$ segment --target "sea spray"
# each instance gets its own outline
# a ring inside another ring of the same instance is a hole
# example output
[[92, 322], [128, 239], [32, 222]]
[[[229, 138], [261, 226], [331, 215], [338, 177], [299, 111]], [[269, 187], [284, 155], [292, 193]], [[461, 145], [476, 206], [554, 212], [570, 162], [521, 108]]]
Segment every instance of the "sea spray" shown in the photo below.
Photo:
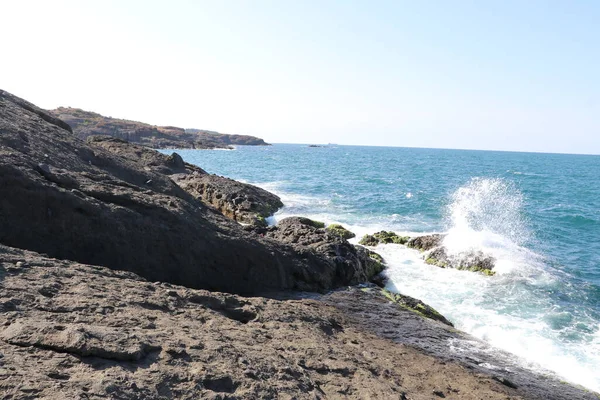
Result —
[[557, 372], [569, 380], [600, 391], [600, 208], [600, 157], [520, 153], [348, 146], [328, 147], [316, 151], [305, 146], [277, 145], [266, 147], [239, 147], [236, 152], [218, 151], [177, 150], [185, 160], [199, 165], [207, 171], [257, 184], [281, 196], [285, 206], [271, 221], [294, 215], [299, 215], [331, 223], [340, 223], [361, 237], [384, 229], [411, 236], [436, 232], [448, 232], [447, 244], [455, 251], [470, 247], [491, 253], [497, 258], [496, 275], [491, 277], [472, 272], [438, 268], [424, 263], [420, 252], [398, 245], [381, 245], [377, 249], [389, 264], [388, 274], [394, 287], [402, 293], [421, 299], [452, 320], [459, 328], [521, 357], [530, 366], [538, 365]]

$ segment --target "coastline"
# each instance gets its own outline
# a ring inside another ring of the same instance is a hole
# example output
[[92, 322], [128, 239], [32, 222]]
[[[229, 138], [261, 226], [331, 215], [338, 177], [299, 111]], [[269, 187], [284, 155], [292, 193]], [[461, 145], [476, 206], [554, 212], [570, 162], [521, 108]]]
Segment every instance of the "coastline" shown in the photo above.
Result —
[[[596, 399], [597, 395], [550, 377], [532, 373], [492, 354], [483, 342], [395, 303], [368, 282], [382, 268], [372, 254], [329, 232], [314, 221], [296, 217], [267, 228], [263, 220], [280, 206], [272, 196], [268, 208], [256, 187], [206, 173], [200, 168], [186, 164], [177, 153], [169, 156], [113, 138], [97, 137], [84, 142], [76, 139], [66, 125], [31, 104], [0, 91], [0, 125], [4, 132], [0, 140], [0, 186], [7, 195], [0, 200], [0, 373], [3, 378], [0, 388], [7, 398], [202, 398], [225, 399], [268, 398], [395, 398], [407, 399], [458, 398]], [[481, 351], [474, 354], [460, 347], [461, 340], [479, 344]], [[245, 229], [237, 221], [251, 221]]]

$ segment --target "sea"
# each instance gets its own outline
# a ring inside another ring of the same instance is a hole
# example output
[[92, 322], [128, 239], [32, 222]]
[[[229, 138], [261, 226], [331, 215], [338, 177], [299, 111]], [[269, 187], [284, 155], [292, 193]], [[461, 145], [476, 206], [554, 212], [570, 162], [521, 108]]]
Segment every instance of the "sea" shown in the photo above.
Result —
[[184, 160], [197, 165], [209, 172], [256, 185], [279, 195], [286, 206], [268, 220], [272, 223], [291, 215], [303, 216], [328, 223], [339, 223], [356, 233], [355, 244], [363, 235], [385, 230], [412, 236], [433, 233], [447, 233], [444, 242], [450, 252], [480, 250], [496, 258], [495, 276], [487, 276], [474, 272], [440, 268], [426, 264], [418, 251], [394, 244], [379, 245], [376, 249], [387, 262], [388, 289], [423, 300], [454, 323], [457, 328], [515, 355], [525, 367], [545, 373], [549, 371], [563, 379], [600, 392], [600, 156], [413, 148], [328, 145], [319, 148], [305, 145], [276, 144], [267, 147], [239, 146], [232, 150], [177, 150]]

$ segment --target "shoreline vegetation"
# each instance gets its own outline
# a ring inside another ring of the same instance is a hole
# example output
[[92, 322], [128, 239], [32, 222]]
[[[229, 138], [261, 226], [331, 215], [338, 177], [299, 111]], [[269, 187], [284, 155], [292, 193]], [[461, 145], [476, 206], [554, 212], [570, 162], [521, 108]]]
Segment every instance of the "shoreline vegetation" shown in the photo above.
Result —
[[48, 112], [0, 89], [0, 371], [0, 393], [7, 399], [119, 398], [306, 399], [368, 398], [391, 399], [599, 399], [598, 394], [565, 382], [549, 373], [536, 373], [520, 366], [514, 357], [454, 328], [451, 321], [420, 300], [383, 289], [385, 261], [376, 251], [378, 243], [391, 243], [418, 249], [429, 264], [493, 275], [494, 259], [483, 254], [449, 254], [440, 235], [401, 237], [392, 232], [378, 232], [362, 238], [357, 246], [347, 241], [355, 235], [340, 225], [329, 225], [301, 217], [288, 217], [269, 227], [265, 220], [283, 206], [279, 197], [262, 189], [203, 171], [200, 167], [185, 163], [177, 153], [166, 155], [149, 148], [174, 145], [186, 148], [212, 148], [196, 138], [185, 147], [166, 137], [203, 134], [170, 127], [156, 127], [128, 121], [108, 124], [97, 114], [85, 116], [75, 109], [59, 109]]

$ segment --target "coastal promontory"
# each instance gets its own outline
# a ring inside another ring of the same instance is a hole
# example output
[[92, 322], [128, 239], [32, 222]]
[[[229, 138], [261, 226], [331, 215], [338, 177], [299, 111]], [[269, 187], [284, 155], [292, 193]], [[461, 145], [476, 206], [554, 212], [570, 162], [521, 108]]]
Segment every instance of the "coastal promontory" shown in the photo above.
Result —
[[49, 111], [48, 113], [66, 122], [72, 129], [74, 134], [81, 139], [85, 139], [90, 136], [97, 135], [107, 135], [135, 143], [158, 149], [165, 148], [183, 148], [200, 149], [229, 148], [233, 145], [243, 145], [264, 146], [269, 144], [254, 136], [242, 135], [224, 134], [212, 131], [197, 129], [187, 129], [171, 126], [156, 126], [140, 122], [103, 116], [97, 113], [69, 107], [60, 107]]

